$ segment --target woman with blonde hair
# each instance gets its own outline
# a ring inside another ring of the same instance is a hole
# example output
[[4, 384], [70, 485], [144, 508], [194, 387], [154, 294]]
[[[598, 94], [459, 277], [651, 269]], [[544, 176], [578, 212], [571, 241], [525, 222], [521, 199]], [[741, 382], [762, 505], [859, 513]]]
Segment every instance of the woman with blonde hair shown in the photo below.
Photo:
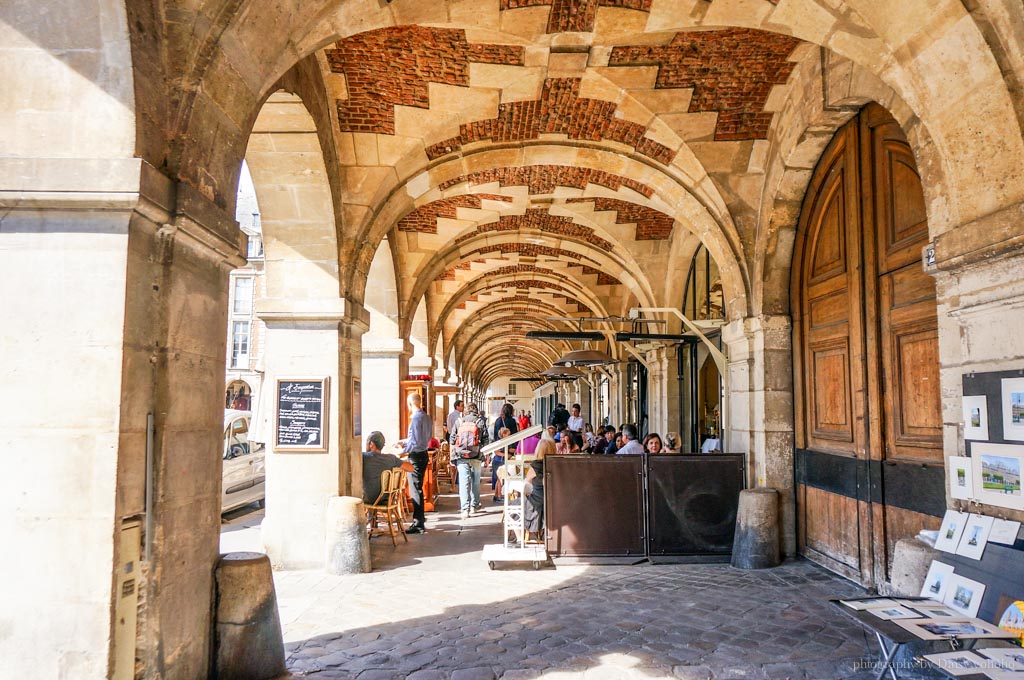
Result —
[[544, 533], [544, 492], [543, 481], [545, 456], [555, 454], [555, 445], [553, 440], [543, 438], [538, 444], [535, 452], [536, 458], [531, 464], [526, 474], [524, 486], [524, 494], [526, 498], [524, 517], [524, 526], [528, 536], [532, 535], [535, 539], [543, 541]]

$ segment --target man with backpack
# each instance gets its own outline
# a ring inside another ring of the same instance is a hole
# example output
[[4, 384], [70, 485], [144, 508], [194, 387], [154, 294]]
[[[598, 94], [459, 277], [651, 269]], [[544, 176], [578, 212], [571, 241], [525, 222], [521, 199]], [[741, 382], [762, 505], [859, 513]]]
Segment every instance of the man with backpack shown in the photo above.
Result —
[[456, 419], [450, 440], [451, 448], [451, 460], [458, 470], [461, 517], [466, 520], [471, 513], [479, 512], [482, 506], [480, 498], [480, 486], [482, 463], [481, 446], [488, 444], [488, 438], [486, 422], [479, 412], [478, 406], [471, 402], [466, 404], [463, 414]]

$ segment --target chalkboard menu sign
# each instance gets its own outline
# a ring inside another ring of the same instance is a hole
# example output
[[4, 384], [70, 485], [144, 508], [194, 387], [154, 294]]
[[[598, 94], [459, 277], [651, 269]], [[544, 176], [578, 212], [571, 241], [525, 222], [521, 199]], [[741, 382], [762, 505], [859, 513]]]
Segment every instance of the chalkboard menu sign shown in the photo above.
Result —
[[328, 413], [327, 408], [329, 392], [327, 378], [301, 379], [291, 379], [279, 378], [277, 382], [277, 398], [275, 450], [284, 450], [316, 452], [326, 452], [326, 446]]

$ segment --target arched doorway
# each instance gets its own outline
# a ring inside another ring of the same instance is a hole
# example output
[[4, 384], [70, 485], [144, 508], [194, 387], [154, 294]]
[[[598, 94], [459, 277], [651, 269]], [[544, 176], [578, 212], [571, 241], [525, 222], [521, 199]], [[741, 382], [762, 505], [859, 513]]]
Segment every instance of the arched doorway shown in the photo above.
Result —
[[804, 201], [793, 268], [796, 461], [799, 547], [802, 553], [836, 571], [869, 585], [887, 582], [894, 542], [925, 528], [936, 528], [944, 507], [937, 320], [934, 282], [921, 266], [921, 252], [929, 236], [924, 201], [917, 165], [901, 128], [887, 111], [872, 103], [838, 132], [819, 161]]
[[225, 391], [225, 408], [240, 410], [250, 410], [252, 406], [252, 388], [243, 380], [233, 380], [227, 387]]

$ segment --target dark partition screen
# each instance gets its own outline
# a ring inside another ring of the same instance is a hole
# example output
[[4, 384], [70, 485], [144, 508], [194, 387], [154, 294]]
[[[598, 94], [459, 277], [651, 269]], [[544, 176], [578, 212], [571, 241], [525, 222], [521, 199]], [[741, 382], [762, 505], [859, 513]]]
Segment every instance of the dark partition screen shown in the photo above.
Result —
[[739, 454], [690, 455], [648, 456], [648, 523], [650, 538], [649, 552], [650, 556], [729, 555], [732, 548], [739, 494], [743, 487], [743, 456]]
[[643, 556], [645, 552], [643, 481], [643, 456], [614, 456], [558, 455], [545, 458], [545, 504], [548, 552], [554, 555], [564, 556], [615, 557]]

